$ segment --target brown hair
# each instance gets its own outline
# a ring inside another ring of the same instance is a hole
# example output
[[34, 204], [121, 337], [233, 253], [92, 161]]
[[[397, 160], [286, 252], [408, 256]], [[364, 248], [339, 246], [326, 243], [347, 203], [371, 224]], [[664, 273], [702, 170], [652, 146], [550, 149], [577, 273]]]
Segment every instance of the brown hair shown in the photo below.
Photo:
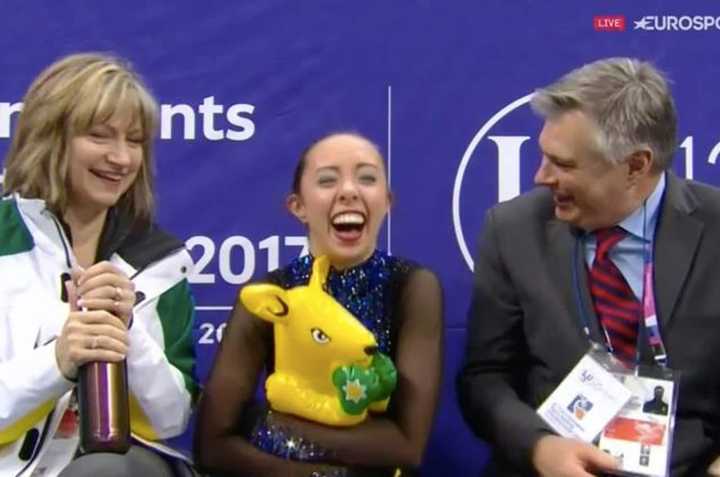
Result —
[[315, 146], [324, 141], [332, 137], [345, 135], [354, 137], [365, 141], [374, 148], [383, 166], [386, 167], [385, 160], [378, 146], [371, 140], [359, 133], [351, 131], [340, 131], [327, 134], [322, 136], [313, 142], [302, 151], [299, 157], [294, 170], [293, 176], [291, 193], [299, 194], [300, 190], [300, 185], [307, 162], [307, 157]]

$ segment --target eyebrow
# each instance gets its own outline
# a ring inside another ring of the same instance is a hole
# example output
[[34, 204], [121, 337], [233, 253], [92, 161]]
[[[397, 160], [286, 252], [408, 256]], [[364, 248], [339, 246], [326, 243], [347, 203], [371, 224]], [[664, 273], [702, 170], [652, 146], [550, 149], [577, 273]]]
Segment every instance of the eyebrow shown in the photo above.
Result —
[[335, 166], [324, 166], [316, 169], [315, 173], [332, 172], [339, 172], [339, 167]]
[[[319, 167], [315, 172], [320, 173], [326, 171], [339, 172], [340, 167], [332, 165], [334, 166], [325, 166]], [[363, 162], [356, 165], [355, 170], [358, 170], [362, 168], [368, 167], [379, 170], [381, 168], [377, 165], [369, 162]]]
[[[99, 122], [89, 125], [88, 131], [94, 128], [102, 128], [111, 131], [115, 133], [119, 130], [107, 122]], [[130, 135], [138, 133], [141, 134], [145, 134], [141, 125], [136, 125], [134, 124], [129, 127], [126, 132]]]
[[356, 167], [356, 169], [359, 169], [365, 167], [370, 167], [376, 169], [380, 169], [380, 167], [376, 164], [368, 162], [361, 162], [363, 163], [359, 163]]
[[556, 163], [568, 164], [569, 163], [573, 163], [576, 161], [572, 158], [566, 158], [555, 155], [542, 151], [543, 155], [548, 158], [551, 162]]

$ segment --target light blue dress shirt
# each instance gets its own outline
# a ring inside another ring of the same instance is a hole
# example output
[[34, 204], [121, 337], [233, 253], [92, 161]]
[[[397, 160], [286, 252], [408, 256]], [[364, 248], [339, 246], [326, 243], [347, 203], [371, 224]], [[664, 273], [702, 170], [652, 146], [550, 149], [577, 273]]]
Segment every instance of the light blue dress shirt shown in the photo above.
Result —
[[[609, 257], [622, 273], [638, 300], [642, 301], [643, 289], [643, 279], [644, 255], [646, 247], [652, 247], [661, 202], [666, 183], [665, 174], [662, 174], [653, 192], [642, 205], [617, 225], [629, 233], [609, 251]], [[588, 266], [591, 267], [596, 253], [596, 239], [594, 233], [589, 233], [584, 236], [585, 256]]]

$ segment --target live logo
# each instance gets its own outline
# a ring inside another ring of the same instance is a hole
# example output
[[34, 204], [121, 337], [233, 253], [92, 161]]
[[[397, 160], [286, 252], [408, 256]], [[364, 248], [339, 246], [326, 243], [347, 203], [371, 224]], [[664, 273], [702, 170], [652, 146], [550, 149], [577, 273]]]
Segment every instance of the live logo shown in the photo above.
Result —
[[600, 16], [593, 16], [593, 24], [595, 31], [625, 31], [626, 27], [626, 18], [622, 15], [604, 15]]

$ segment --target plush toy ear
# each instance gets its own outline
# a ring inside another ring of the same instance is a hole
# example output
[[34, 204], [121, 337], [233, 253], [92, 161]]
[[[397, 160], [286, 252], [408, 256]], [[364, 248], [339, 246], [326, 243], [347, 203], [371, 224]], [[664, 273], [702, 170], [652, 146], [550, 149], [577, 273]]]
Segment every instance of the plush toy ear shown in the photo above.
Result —
[[282, 324], [286, 323], [289, 315], [289, 309], [286, 291], [282, 288], [271, 284], [256, 284], [243, 287], [239, 295], [239, 299], [248, 311], [253, 314], [262, 319], [273, 323]]
[[308, 286], [311, 288], [316, 288], [323, 289], [326, 281], [329, 270], [330, 264], [329, 259], [325, 254], [314, 259], [312, 270], [312, 274]]

